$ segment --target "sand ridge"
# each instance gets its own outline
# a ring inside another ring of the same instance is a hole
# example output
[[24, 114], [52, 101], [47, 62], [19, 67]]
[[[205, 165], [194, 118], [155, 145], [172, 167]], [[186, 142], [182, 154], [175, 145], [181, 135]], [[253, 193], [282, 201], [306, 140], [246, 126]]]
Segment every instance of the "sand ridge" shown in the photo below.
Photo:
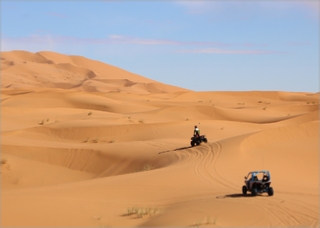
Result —
[[[319, 178], [318, 174], [319, 128], [319, 93], [272, 91], [216, 91], [196, 92], [158, 82], [97, 61], [78, 56], [69, 56], [52, 52], [37, 52], [13, 51], [1, 53], [1, 164], [2, 200], [1, 223], [2, 227], [21, 226], [44, 227], [48, 226], [63, 227], [75, 226], [82, 227], [125, 226], [129, 227], [152, 226], [219, 226], [223, 227], [246, 226], [298, 226], [317, 227], [319, 223]], [[265, 194], [254, 197], [242, 194], [241, 190], [245, 176], [249, 171], [267, 169], [271, 172], [275, 195], [271, 197]], [[194, 147], [189, 146], [195, 123], [199, 126], [202, 134], [206, 136], [210, 142]]]

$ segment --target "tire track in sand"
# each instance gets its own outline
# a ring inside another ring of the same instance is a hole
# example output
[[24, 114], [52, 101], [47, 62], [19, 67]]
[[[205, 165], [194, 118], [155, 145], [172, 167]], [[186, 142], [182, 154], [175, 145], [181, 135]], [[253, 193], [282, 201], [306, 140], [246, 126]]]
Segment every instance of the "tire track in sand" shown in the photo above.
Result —
[[281, 224], [287, 226], [316, 226], [319, 222], [319, 218], [318, 207], [314, 206], [302, 201], [295, 199], [290, 199], [286, 197], [285, 199], [276, 199], [268, 200], [268, 202], [260, 205], [266, 211], [276, 217]]
[[[183, 161], [188, 163], [195, 162], [193, 170], [196, 175], [201, 179], [210, 184], [216, 187], [222, 187], [229, 189], [238, 189], [238, 186], [222, 177], [217, 171], [216, 164], [219, 158], [220, 152], [221, 154], [222, 148], [219, 143], [212, 143], [210, 144], [202, 144], [199, 146], [191, 148], [187, 150], [183, 151], [183, 153], [189, 153], [188, 160]], [[191, 162], [190, 158], [193, 158]], [[181, 153], [176, 153], [179, 154]], [[177, 155], [180, 156], [182, 155]]]
[[[219, 178], [220, 180], [219, 182], [225, 186], [232, 189], [237, 190], [238, 190], [238, 185], [233, 183], [229, 181], [220, 174], [217, 169], [217, 163], [222, 152], [222, 146], [219, 142], [215, 142], [214, 145], [217, 146], [216, 155], [214, 159], [213, 165], [214, 173], [216, 174], [216, 178], [214, 178], [218, 181], [217, 179]], [[213, 154], [214, 152], [213, 146], [210, 146], [210, 150], [211, 150]]]
[[[245, 207], [247, 206], [252, 208], [257, 207], [265, 211], [265, 219], [267, 219], [269, 225], [274, 226], [316, 226], [318, 223], [318, 207], [315, 206], [294, 198], [283, 197], [279, 198], [279, 196], [267, 197], [262, 197], [258, 196], [256, 197], [248, 198], [248, 201], [243, 201]], [[182, 150], [176, 153], [179, 158], [179, 165], [192, 167], [192, 170], [198, 178], [219, 189], [223, 188], [223, 191], [230, 191], [231, 188], [234, 191], [239, 192], [239, 186], [225, 178], [222, 174], [220, 174], [217, 168], [217, 163], [222, 161], [220, 156], [222, 152], [222, 146], [218, 141], [210, 144], [201, 144], [200, 146], [189, 148], [185, 150]]]
[[193, 169], [194, 173], [201, 179], [209, 183], [214, 185], [215, 184], [212, 177], [211, 176], [209, 171], [208, 173], [208, 164], [212, 163], [213, 161], [213, 155], [206, 150], [207, 145], [202, 145], [199, 147], [194, 149], [192, 152], [196, 152], [198, 159], [197, 159]]
[[[316, 226], [318, 223], [318, 208], [307, 203], [296, 199], [273, 197], [264, 197], [257, 196], [248, 199], [248, 202], [242, 202], [249, 207], [256, 206], [266, 212], [265, 218], [269, 221], [269, 225], [276, 226]], [[227, 190], [232, 189], [239, 193], [239, 186], [223, 177], [219, 172], [217, 168], [217, 163], [221, 161], [220, 156], [222, 152], [222, 145], [218, 142], [208, 144], [202, 144], [199, 146], [187, 149], [177, 153], [180, 158], [180, 165], [192, 165], [194, 173], [201, 179], [215, 187], [220, 188], [222, 187]]]

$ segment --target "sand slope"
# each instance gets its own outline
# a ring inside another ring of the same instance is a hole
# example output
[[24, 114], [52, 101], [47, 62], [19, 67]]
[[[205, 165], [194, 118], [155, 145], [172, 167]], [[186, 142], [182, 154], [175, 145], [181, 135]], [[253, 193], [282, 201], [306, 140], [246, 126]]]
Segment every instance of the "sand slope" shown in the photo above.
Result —
[[[21, 51], [1, 53], [2, 70], [1, 111], [1, 166], [2, 198], [1, 223], [3, 227], [20, 226], [42, 227], [51, 226], [59, 227], [174, 226], [221, 226], [230, 227], [239, 226], [286, 227], [291, 226], [314, 227], [319, 226], [319, 177], [318, 173], [319, 129], [319, 94], [275, 91], [221, 92], [196, 92], [160, 83], [106, 64], [78, 56], [70, 56], [49, 52], [32, 53]], [[271, 172], [275, 195], [271, 197], [265, 194], [254, 197], [242, 195], [243, 178], [249, 171], [267, 169]], [[209, 143], [194, 147], [189, 147], [194, 124], [199, 126], [202, 134], [206, 134]]]

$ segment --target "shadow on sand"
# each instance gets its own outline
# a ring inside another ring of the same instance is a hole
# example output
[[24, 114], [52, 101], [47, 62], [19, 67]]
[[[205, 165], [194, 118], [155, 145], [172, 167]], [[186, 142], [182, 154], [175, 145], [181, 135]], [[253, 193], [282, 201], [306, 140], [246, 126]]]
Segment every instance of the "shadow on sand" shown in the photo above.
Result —
[[242, 198], [249, 197], [253, 197], [253, 195], [251, 194], [247, 194], [245, 195], [241, 193], [238, 193], [234, 194], [229, 194], [222, 197], [225, 198]]
[[190, 146], [186, 147], [177, 148], [172, 150], [163, 151], [158, 153], [159, 154], [165, 153], [169, 152], [182, 150], [190, 148], [193, 148]]
[[247, 194], [245, 195], [241, 193], [236, 193], [234, 194], [230, 194], [222, 196], [218, 196], [215, 198], [219, 199], [228, 198], [243, 198], [258, 197], [263, 197], [266, 195], [259, 194], [256, 196], [251, 195], [253, 194]]

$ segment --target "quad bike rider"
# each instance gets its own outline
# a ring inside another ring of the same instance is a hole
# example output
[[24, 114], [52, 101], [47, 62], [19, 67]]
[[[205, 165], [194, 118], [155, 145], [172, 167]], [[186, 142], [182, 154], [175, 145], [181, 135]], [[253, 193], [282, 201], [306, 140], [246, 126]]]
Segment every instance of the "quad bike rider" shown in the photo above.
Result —
[[194, 137], [198, 137], [196, 138], [200, 137], [200, 130], [197, 126], [196, 124], [194, 127], [194, 135], [193, 133]]
[[200, 142], [204, 142], [207, 143], [207, 139], [206, 139], [205, 135], [200, 135], [200, 130], [197, 126], [197, 125], [194, 126], [194, 130], [193, 137], [191, 139], [191, 143], [190, 143], [192, 147], [196, 145], [200, 145], [202, 143]]

